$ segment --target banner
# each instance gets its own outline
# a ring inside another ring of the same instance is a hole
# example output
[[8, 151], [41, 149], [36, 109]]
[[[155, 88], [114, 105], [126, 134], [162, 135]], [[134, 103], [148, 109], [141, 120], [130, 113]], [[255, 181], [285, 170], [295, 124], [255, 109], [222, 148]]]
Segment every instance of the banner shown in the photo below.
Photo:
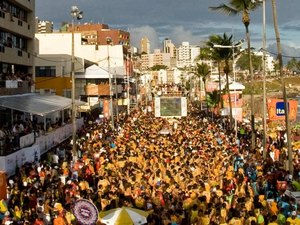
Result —
[[7, 179], [5, 171], [0, 171], [0, 200], [7, 199]]
[[99, 213], [97, 208], [91, 201], [84, 199], [78, 199], [74, 204], [72, 208], [72, 211], [79, 224], [88, 225], [95, 225], [98, 219], [98, 215]]
[[[243, 100], [244, 99], [240, 98], [239, 99], [240, 93], [236, 92], [237, 93], [230, 93], [231, 103], [232, 108], [242, 108], [243, 104]], [[229, 98], [228, 94], [224, 94], [226, 95], [222, 95], [223, 102], [223, 106], [226, 107], [230, 107], [229, 102]]]
[[[285, 120], [285, 105], [283, 100], [281, 99], [268, 99], [267, 101], [267, 105], [269, 120]], [[288, 100], [288, 106], [289, 120], [296, 120], [297, 114], [298, 101], [296, 100]]]
[[108, 100], [103, 100], [103, 114], [105, 118], [109, 118], [110, 116], [110, 109], [109, 104], [110, 106], [110, 101]]

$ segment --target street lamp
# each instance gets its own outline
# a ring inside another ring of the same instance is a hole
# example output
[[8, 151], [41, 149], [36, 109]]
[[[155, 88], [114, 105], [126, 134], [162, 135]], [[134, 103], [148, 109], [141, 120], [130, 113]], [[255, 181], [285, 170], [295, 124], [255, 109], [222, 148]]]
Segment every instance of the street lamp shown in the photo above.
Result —
[[108, 67], [109, 83], [109, 89], [110, 105], [110, 109], [111, 125], [111, 126], [114, 131], [114, 119], [113, 104], [113, 100], [112, 85], [112, 81], [110, 69], [110, 60], [109, 47], [113, 44], [112, 39], [111, 37], [107, 37], [106, 39], [107, 45], [107, 51]]
[[262, 40], [263, 56], [263, 159], [266, 159], [266, 125], [266, 110], [267, 112], [266, 106], [267, 102], [266, 101], [266, 62], [266, 51], [265, 53], [266, 47], [266, 4], [265, 0], [261, 0], [263, 3], [263, 19], [262, 17], [263, 23], [262, 30], [263, 36]]
[[72, 146], [73, 158], [76, 159], [77, 157], [76, 134], [77, 130], [76, 123], [76, 113], [75, 94], [75, 69], [74, 42], [74, 19], [79, 20], [83, 18], [83, 12], [79, 10], [80, 9], [76, 6], [72, 6], [71, 10], [72, 22], [72, 34], [71, 61], [71, 75], [72, 89], [71, 93], [72, 117]]

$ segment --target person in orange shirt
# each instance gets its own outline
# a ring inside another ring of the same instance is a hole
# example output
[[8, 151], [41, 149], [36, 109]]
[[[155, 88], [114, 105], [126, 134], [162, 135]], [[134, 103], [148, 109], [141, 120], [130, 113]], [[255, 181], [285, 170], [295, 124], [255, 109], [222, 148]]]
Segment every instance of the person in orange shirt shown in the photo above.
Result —
[[67, 222], [63, 214], [63, 212], [62, 212], [58, 214], [56, 218], [54, 218], [53, 223], [53, 225], [67, 225]]

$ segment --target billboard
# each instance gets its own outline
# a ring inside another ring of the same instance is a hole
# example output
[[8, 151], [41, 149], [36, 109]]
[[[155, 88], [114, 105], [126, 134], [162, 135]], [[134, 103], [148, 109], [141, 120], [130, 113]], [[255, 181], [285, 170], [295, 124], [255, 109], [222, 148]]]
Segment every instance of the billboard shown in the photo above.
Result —
[[[230, 97], [231, 103], [232, 108], [242, 108], [243, 106], [243, 99], [240, 97], [241, 93], [242, 92], [236, 92], [234, 93], [230, 93]], [[224, 94], [226, 95], [222, 95], [223, 105], [225, 107], [230, 107], [229, 101], [229, 97], [228, 94]]]
[[155, 116], [158, 117], [178, 117], [187, 116], [187, 101], [186, 97], [156, 97], [155, 100]]
[[[270, 120], [284, 120], [285, 118], [285, 105], [283, 100], [281, 99], [268, 99], [267, 104], [269, 119]], [[298, 101], [296, 100], [288, 100], [288, 107], [289, 119], [292, 120], [296, 120], [297, 114]]]

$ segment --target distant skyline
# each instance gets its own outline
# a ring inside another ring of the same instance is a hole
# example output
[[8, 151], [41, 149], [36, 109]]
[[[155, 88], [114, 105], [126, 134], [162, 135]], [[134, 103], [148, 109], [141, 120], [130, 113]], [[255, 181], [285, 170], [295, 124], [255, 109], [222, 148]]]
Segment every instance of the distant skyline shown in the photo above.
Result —
[[[139, 44], [142, 37], [146, 36], [150, 39], [151, 51], [157, 48], [161, 48], [162, 41], [166, 38], [171, 39], [175, 45], [179, 45], [184, 41], [190, 42], [190, 44], [199, 44], [207, 40], [210, 35], [215, 34], [221, 35], [226, 32], [229, 35], [233, 34], [236, 41], [245, 38], [245, 28], [241, 21], [241, 15], [231, 16], [209, 10], [209, 6], [217, 6], [223, 3], [228, 3], [228, 0], [190, 0], [186, 1], [178, 0], [112, 0], [108, 1], [100, 0], [70, 0], [66, 1], [56, 0], [36, 0], [36, 15], [39, 19], [53, 21], [55, 30], [59, 28], [62, 22], [71, 22], [72, 19], [70, 14], [71, 6], [76, 5], [84, 14], [84, 18], [78, 23], [101, 23], [108, 24], [110, 28], [129, 31], [131, 35], [131, 45], [140, 48]], [[278, 21], [280, 26], [281, 43], [283, 47], [283, 55], [300, 57], [300, 7], [299, 0], [277, 0]], [[257, 50], [261, 48], [262, 44], [262, 7], [250, 12], [251, 22], [249, 26], [252, 46]], [[271, 0], [266, 0], [267, 42], [268, 49], [272, 52], [277, 53], [273, 25], [271, 4]]]

